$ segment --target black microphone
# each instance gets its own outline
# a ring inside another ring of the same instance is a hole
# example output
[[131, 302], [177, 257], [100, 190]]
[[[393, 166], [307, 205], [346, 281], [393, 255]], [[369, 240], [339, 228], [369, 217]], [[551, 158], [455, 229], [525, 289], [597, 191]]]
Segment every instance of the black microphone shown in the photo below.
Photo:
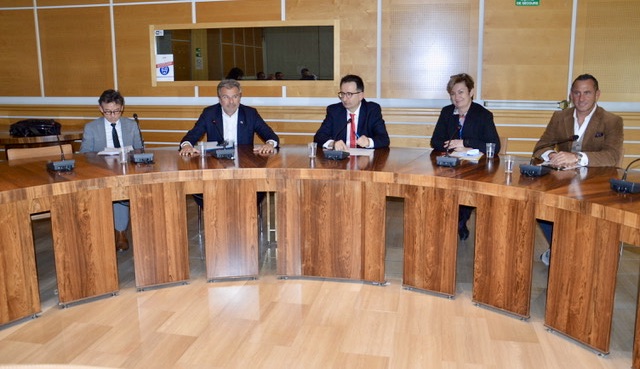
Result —
[[551, 171], [551, 167], [535, 165], [533, 163], [535, 159], [535, 152], [543, 148], [556, 146], [556, 145], [577, 140], [580, 137], [577, 135], [573, 135], [568, 138], [550, 143], [534, 147], [533, 153], [529, 164], [520, 164], [520, 174], [530, 177], [537, 177], [542, 176], [547, 174]]
[[626, 181], [627, 174], [632, 164], [640, 160], [640, 157], [630, 162], [625, 169], [623, 175], [621, 179], [617, 179], [613, 178], [610, 181], [610, 186], [613, 191], [620, 193], [640, 193], [640, 183], [634, 182]]
[[462, 128], [460, 124], [458, 124], [457, 128], [454, 133], [447, 142], [445, 149], [445, 155], [443, 155], [436, 157], [436, 165], [440, 166], [454, 167], [460, 164], [460, 160], [458, 157], [454, 157], [450, 156], [450, 151], [449, 147], [451, 142], [456, 135], [460, 135], [461, 128]]
[[138, 116], [135, 112], [133, 115], [141, 140], [142, 147], [141, 149], [141, 153], [133, 153], [133, 159], [134, 163], [140, 163], [149, 164], [154, 162], [154, 153], [145, 153], [145, 148], [144, 139], [140, 128], [140, 124], [138, 118]]
[[216, 128], [217, 131], [222, 139], [223, 140], [217, 144], [222, 147], [209, 150], [206, 152], [212, 152], [216, 158], [233, 159], [235, 155], [235, 150], [233, 147], [229, 148], [229, 142], [224, 139], [223, 133], [221, 129], [214, 119], [212, 123]]
[[56, 142], [60, 149], [61, 157], [61, 161], [54, 161], [47, 163], [47, 169], [58, 172], [68, 172], [73, 170], [75, 166], [75, 160], [71, 159], [66, 161], [63, 147], [58, 134], [56, 134]]
[[[348, 158], [350, 155], [350, 153], [346, 151], [332, 150], [323, 150], [323, 155], [324, 153], [325, 158], [332, 160], [342, 160]], [[352, 124], [352, 120], [353, 119], [349, 118], [346, 123], [341, 129], [334, 137], [334, 142], [338, 140], [342, 133], [351, 122]]]

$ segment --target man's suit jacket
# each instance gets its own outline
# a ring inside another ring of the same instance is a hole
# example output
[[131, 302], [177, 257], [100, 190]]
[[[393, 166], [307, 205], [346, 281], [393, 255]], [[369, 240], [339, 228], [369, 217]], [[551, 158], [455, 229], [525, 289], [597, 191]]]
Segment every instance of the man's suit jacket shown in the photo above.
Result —
[[[254, 132], [264, 141], [272, 140], [278, 142], [279, 147], [279, 138], [260, 116], [256, 109], [251, 107], [240, 104], [238, 110], [237, 140], [236, 144], [243, 145], [254, 143]], [[207, 141], [215, 141], [220, 142], [224, 141], [224, 127], [222, 115], [223, 113], [221, 105], [219, 103], [205, 108], [192, 129], [182, 138], [181, 143], [188, 140], [194, 147], [198, 141], [206, 132], [207, 136]]]
[[[609, 112], [598, 106], [591, 119], [583, 135], [581, 152], [585, 153], [588, 158], [589, 166], [597, 167], [608, 166], [617, 166], [622, 156], [623, 138], [623, 122], [622, 118]], [[539, 159], [544, 152], [554, 149], [553, 142], [564, 140], [574, 135], [574, 108], [555, 111], [545, 131], [535, 147], [540, 147], [534, 154]], [[571, 152], [572, 141], [557, 145], [557, 151]]]
[[[482, 152], [486, 152], [486, 143], [496, 143], [495, 151], [497, 154], [500, 150], [500, 139], [493, 120], [493, 114], [482, 106], [476, 103], [472, 103], [465, 117], [462, 133], [462, 137], [464, 146], [480, 150]], [[446, 151], [444, 144], [447, 141], [454, 139], [459, 139], [458, 129], [459, 121], [459, 115], [454, 115], [455, 106], [451, 104], [442, 109], [434, 130], [431, 140], [431, 146], [437, 151]]]
[[[356, 132], [360, 135], [364, 135], [372, 139], [374, 143], [374, 148], [381, 148], [388, 147], [390, 142], [385, 123], [382, 117], [381, 108], [377, 103], [367, 101], [362, 99], [358, 119], [358, 123]], [[345, 143], [347, 139], [347, 133], [346, 126], [348, 122], [347, 114], [347, 110], [342, 103], [336, 103], [327, 107], [326, 112], [326, 116], [320, 127], [314, 137], [314, 141], [323, 146], [329, 140], [343, 140]]]
[[[84, 153], [89, 152], [98, 152], [104, 150], [107, 145], [107, 141], [105, 127], [105, 118], [102, 117], [85, 124], [80, 152]], [[120, 117], [122, 136], [118, 138], [122, 146], [131, 146], [135, 149], [142, 149], [142, 140], [136, 122], [128, 118]]]

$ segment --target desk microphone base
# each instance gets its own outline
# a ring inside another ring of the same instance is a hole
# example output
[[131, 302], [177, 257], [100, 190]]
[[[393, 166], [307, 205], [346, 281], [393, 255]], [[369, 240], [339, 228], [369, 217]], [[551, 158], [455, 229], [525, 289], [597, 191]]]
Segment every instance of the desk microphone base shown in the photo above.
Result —
[[137, 164], [150, 164], [154, 162], [154, 154], [152, 153], [137, 153], [133, 154], [133, 162]]
[[541, 166], [528, 164], [521, 164], [520, 167], [520, 173], [525, 176], [530, 177], [537, 177], [542, 176], [548, 174], [551, 170], [551, 168], [545, 166]]
[[633, 182], [611, 178], [610, 181], [610, 186], [612, 190], [618, 193], [629, 193], [631, 194], [640, 193], [640, 183]]
[[326, 159], [335, 160], [342, 160], [350, 157], [350, 153], [346, 151], [330, 150], [324, 150], [323, 152], [324, 156]]
[[460, 159], [456, 157], [448, 156], [440, 156], [436, 157], [436, 163], [438, 166], [453, 167], [458, 166], [460, 163]]
[[216, 149], [206, 150], [206, 151], [216, 158], [221, 159], [234, 159], [235, 155], [235, 149], [233, 148], [218, 148], [220, 149]]
[[67, 172], [72, 171], [75, 167], [75, 160], [63, 160], [59, 161], [55, 161], [47, 163], [47, 169], [52, 171], [59, 172]]

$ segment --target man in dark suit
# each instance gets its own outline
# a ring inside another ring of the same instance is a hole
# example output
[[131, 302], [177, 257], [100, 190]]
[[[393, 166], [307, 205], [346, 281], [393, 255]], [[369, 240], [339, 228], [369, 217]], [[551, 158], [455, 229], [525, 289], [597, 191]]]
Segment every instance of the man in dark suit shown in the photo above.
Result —
[[[545, 131], [535, 147], [541, 147], [533, 155], [559, 167], [586, 166], [600, 167], [609, 166], [617, 166], [622, 158], [623, 138], [623, 118], [606, 111], [597, 105], [600, 94], [598, 82], [594, 75], [584, 74], [577, 77], [572, 84], [570, 94], [573, 107], [554, 113]], [[538, 221], [550, 246], [552, 239], [553, 223], [545, 221]], [[541, 261], [548, 266], [550, 261], [550, 248], [540, 256]], [[565, 140], [574, 135], [578, 135], [577, 140], [552, 146], [553, 142]]]
[[378, 148], [388, 147], [390, 142], [384, 121], [382, 117], [381, 108], [377, 103], [366, 101], [364, 97], [364, 84], [362, 79], [355, 75], [346, 75], [341, 79], [339, 97], [341, 102], [328, 106], [325, 118], [314, 137], [314, 141], [326, 148], [344, 151], [349, 147]]
[[[98, 101], [100, 110], [104, 117], [99, 118], [86, 124], [84, 129], [80, 153], [97, 152], [103, 151], [106, 148], [117, 148], [130, 146], [134, 149], [142, 149], [142, 141], [139, 130], [135, 121], [121, 116], [124, 110], [124, 99], [120, 92], [110, 89], [103, 92]], [[114, 203], [113, 207], [116, 236], [116, 250], [121, 251], [126, 251], [129, 247], [128, 240], [125, 233], [129, 223], [129, 207], [128, 202], [124, 201]]]
[[260, 116], [255, 108], [240, 104], [242, 94], [240, 83], [235, 80], [222, 80], [217, 88], [219, 103], [205, 108], [194, 126], [182, 139], [180, 145], [180, 155], [186, 156], [199, 155], [199, 151], [194, 147], [197, 141], [206, 133], [208, 141], [232, 141], [240, 145], [248, 145], [254, 143], [254, 132], [266, 143], [255, 147], [254, 151], [264, 154], [273, 153], [279, 144], [279, 138]]

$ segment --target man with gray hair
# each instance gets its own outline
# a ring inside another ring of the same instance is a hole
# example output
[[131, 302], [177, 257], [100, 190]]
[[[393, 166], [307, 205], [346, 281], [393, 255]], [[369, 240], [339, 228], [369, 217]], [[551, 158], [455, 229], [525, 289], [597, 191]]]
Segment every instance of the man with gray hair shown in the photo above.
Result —
[[261, 117], [255, 108], [241, 104], [242, 90], [239, 82], [231, 79], [221, 80], [218, 85], [217, 90], [219, 102], [204, 109], [194, 126], [182, 139], [180, 145], [180, 155], [187, 156], [201, 155], [200, 151], [194, 147], [197, 141], [206, 133], [208, 141], [232, 141], [239, 145], [253, 144], [255, 132], [266, 144], [255, 146], [254, 151], [263, 154], [273, 153], [279, 144], [279, 138]]

